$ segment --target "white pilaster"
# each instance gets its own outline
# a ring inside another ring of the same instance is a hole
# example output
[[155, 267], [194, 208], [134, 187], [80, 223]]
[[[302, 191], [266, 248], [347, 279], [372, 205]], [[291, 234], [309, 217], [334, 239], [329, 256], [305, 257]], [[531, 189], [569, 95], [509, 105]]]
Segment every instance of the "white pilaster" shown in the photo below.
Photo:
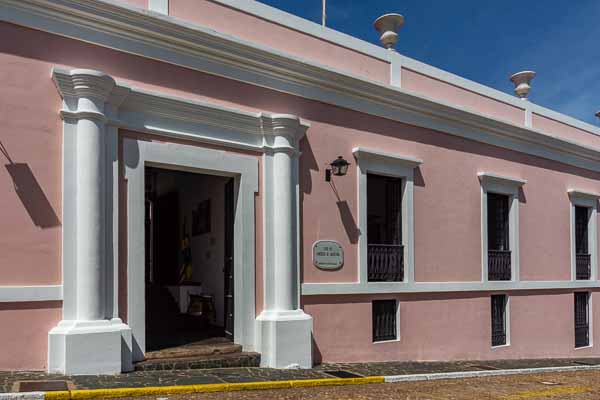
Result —
[[298, 243], [297, 198], [298, 178], [297, 170], [294, 166], [298, 156], [298, 141], [304, 134], [307, 127], [297, 117], [286, 115], [263, 116], [263, 126], [267, 151], [264, 157], [264, 188], [265, 266], [264, 309], [257, 319], [259, 348], [263, 366], [278, 368], [293, 367], [312, 368], [312, 317], [301, 310], [298, 303], [299, 294], [298, 277]]
[[65, 281], [71, 282], [65, 299], [63, 320], [49, 332], [49, 352], [48, 371], [73, 374], [118, 373], [131, 367], [129, 362], [122, 363], [122, 359], [130, 360], [127, 354], [131, 344], [131, 330], [117, 318], [112, 318], [112, 310], [106, 310], [107, 268], [107, 221], [105, 188], [106, 176], [106, 163], [105, 104], [115, 87], [115, 81], [109, 76], [97, 71], [85, 70], [53, 71], [53, 77], [63, 99], [64, 141], [65, 160], [69, 161], [68, 167], [74, 170], [63, 171], [63, 196], [73, 208], [63, 208], [63, 224], [68, 223], [63, 229], [63, 252], [69, 256], [63, 256], [63, 273]]

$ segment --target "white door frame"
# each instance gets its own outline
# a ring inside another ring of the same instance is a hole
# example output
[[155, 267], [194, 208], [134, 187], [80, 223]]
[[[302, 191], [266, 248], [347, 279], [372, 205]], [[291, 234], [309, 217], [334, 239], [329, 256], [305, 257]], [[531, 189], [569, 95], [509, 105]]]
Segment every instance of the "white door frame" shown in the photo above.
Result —
[[127, 184], [127, 293], [128, 325], [132, 328], [133, 348], [133, 361], [143, 360], [146, 342], [145, 323], [145, 276], [144, 183], [145, 177], [144, 170], [146, 166], [206, 174], [234, 177], [234, 341], [248, 351], [254, 350], [255, 312], [255, 195], [258, 191], [258, 181], [259, 167], [257, 158], [224, 151], [180, 144], [151, 142], [126, 138], [123, 142], [123, 159]]

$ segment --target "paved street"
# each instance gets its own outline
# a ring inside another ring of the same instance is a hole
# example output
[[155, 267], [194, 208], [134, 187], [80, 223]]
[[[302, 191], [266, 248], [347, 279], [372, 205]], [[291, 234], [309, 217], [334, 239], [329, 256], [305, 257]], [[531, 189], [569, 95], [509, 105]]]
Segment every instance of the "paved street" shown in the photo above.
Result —
[[332, 387], [268, 390], [220, 393], [134, 398], [140, 400], [153, 400], [157, 399], [182, 400], [193, 399], [197, 400], [276, 399], [286, 400], [301, 399], [331, 399], [382, 400], [386, 399], [403, 400], [479, 400], [483, 399], [496, 400], [519, 400], [523, 399], [534, 400], [541, 399], [568, 400], [600, 399], [600, 371], [580, 371], [565, 373], [547, 373], [543, 374], [433, 381]]

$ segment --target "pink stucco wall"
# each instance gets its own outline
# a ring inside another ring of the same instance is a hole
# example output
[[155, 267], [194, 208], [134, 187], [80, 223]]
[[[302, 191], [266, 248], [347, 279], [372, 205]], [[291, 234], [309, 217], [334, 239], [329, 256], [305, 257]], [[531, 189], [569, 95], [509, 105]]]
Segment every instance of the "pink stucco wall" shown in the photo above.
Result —
[[532, 126], [534, 129], [543, 131], [553, 135], [563, 137], [569, 140], [597, 148], [600, 147], [600, 136], [592, 133], [566, 124], [544, 116], [534, 113], [532, 115]]
[[[304, 282], [351, 282], [356, 280], [357, 272], [356, 259], [357, 183], [354, 167], [346, 177], [333, 179], [340, 199], [336, 198], [333, 190], [323, 177], [324, 166], [339, 154], [352, 161], [351, 148], [360, 146], [423, 159], [423, 163], [416, 171], [414, 197], [415, 239], [415, 277], [417, 281], [476, 281], [481, 279], [481, 251], [480, 184], [476, 173], [486, 172], [526, 179], [520, 200], [520, 258], [521, 278], [527, 280], [557, 280], [570, 278], [569, 198], [566, 190], [575, 188], [595, 192], [600, 191], [600, 174], [566, 166], [558, 163], [416, 127], [366, 117], [360, 114], [331, 109], [326, 123], [314, 123], [307, 135], [308, 141], [304, 143], [302, 163], [304, 227]], [[318, 270], [312, 266], [310, 245], [317, 239], [339, 239], [345, 250], [345, 265], [340, 271], [328, 272]], [[339, 202], [346, 202], [350, 215], [343, 214]]]
[[389, 64], [385, 62], [341, 46], [239, 11], [208, 0], [170, 0], [169, 7], [169, 12], [171, 16], [185, 20], [255, 43], [299, 57], [373, 80], [385, 83], [389, 83]]
[[[1, 54], [2, 62], [0, 84], [3, 88], [0, 98], [0, 157], [1, 161], [0, 174], [0, 218], [3, 227], [0, 238], [0, 285], [40, 284], [60, 284], [60, 254], [61, 188], [60, 184], [61, 164], [61, 122], [55, 115], [48, 115], [47, 110], [59, 110], [60, 99], [49, 76], [48, 68], [39, 63], [32, 63], [26, 58], [7, 52]], [[4, 35], [2, 42], [11, 40]]]
[[[293, 113], [309, 121], [312, 125], [301, 145], [302, 266], [303, 282], [350, 282], [356, 280], [357, 205], [356, 164], [351, 153], [353, 147], [362, 146], [423, 159], [424, 163], [415, 172], [415, 248], [416, 280], [421, 281], [472, 281], [481, 278], [480, 207], [478, 172], [485, 171], [527, 179], [520, 206], [521, 279], [556, 280], [569, 278], [568, 188], [600, 192], [600, 174], [498, 148], [288, 95], [44, 33], [3, 23], [0, 27], [0, 78], [12, 95], [0, 97], [0, 112], [6, 122], [0, 129], [0, 139], [15, 163], [27, 163], [54, 213], [60, 217], [60, 147], [61, 125], [58, 113], [60, 102], [49, 75], [52, 66], [99, 69], [134, 86], [244, 110]], [[471, 330], [489, 331], [489, 299], [486, 294], [472, 294], [401, 296], [403, 313], [403, 339], [399, 345], [370, 345], [370, 298], [366, 296], [303, 297], [306, 308], [315, 318], [315, 339], [325, 359], [334, 360], [333, 353], [343, 349], [345, 354], [366, 359], [382, 359], [386, 357], [419, 357], [423, 359], [490, 357], [487, 334], [477, 336]], [[0, 233], [3, 260], [0, 264], [0, 284], [47, 284], [60, 282], [60, 225], [44, 229], [36, 228], [19, 193], [13, 189], [0, 192], [0, 218], [10, 222], [10, 229]], [[513, 327], [515, 346], [500, 356], [513, 357], [520, 348], [525, 356], [571, 355], [572, 294], [538, 293], [516, 293], [511, 316], [524, 324]], [[345, 248], [346, 264], [340, 271], [326, 272], [316, 270], [311, 261], [311, 246], [318, 238], [339, 240]], [[333, 186], [324, 181], [324, 168], [339, 154], [353, 163], [347, 176], [334, 179]], [[549, 324], [559, 330], [548, 333], [556, 343], [545, 347], [525, 346], [534, 342], [515, 334], [521, 329], [541, 335]], [[437, 353], [427, 347], [429, 342], [443, 347], [443, 332], [450, 334], [458, 330], [469, 340], [453, 337], [455, 345]], [[1, 319], [26, 324], [36, 318], [31, 310], [15, 309]], [[557, 312], [551, 323], [523, 313], [542, 312], [546, 308]], [[39, 360], [27, 362], [30, 368], [45, 362], [45, 349], [38, 349]], [[6, 187], [14, 187], [5, 167], [0, 174]], [[257, 295], [261, 293], [262, 272], [257, 270]], [[521, 300], [532, 307], [514, 312]], [[21, 348], [11, 347], [9, 356], [14, 360]], [[257, 266], [261, 263], [260, 245], [257, 249]], [[48, 311], [53, 322], [60, 317]], [[261, 236], [261, 226], [257, 223], [257, 235]], [[414, 334], [418, 329], [426, 333], [420, 336]], [[258, 206], [257, 221], [262, 217]], [[45, 338], [46, 330], [37, 334]], [[424, 313], [428, 318], [416, 319]]]
[[[410, 360], [432, 361], [443, 360], [472, 360], [485, 359], [580, 357], [598, 356], [597, 344], [600, 339], [599, 329], [593, 329], [592, 341], [597, 347], [574, 349], [573, 293], [558, 291], [545, 292], [510, 292], [510, 346], [491, 348], [490, 298], [488, 293], [423, 294], [391, 296], [333, 296], [305, 298], [304, 309], [314, 317], [314, 354], [317, 360], [324, 362], [344, 362]], [[372, 343], [371, 299], [398, 299], [400, 306], [400, 341], [381, 343]], [[596, 312], [593, 316], [592, 325], [600, 327], [600, 314]], [[592, 303], [600, 302], [600, 292], [593, 292]]]
[[0, 323], [3, 327], [0, 331], [0, 371], [7, 370], [42, 370], [46, 368], [47, 352], [48, 331], [61, 320], [61, 302], [22, 302], [20, 303], [0, 303]]
[[525, 114], [523, 110], [513, 106], [442, 81], [415, 71], [406, 68], [402, 68], [402, 85], [404, 89], [415, 92], [435, 100], [439, 100], [453, 105], [462, 107], [470, 111], [474, 111], [519, 125], [524, 125]]

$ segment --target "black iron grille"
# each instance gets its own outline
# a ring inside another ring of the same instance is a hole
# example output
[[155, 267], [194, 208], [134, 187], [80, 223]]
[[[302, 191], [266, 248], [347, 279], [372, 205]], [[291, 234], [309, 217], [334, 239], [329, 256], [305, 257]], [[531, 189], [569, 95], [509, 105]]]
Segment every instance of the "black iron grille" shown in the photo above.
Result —
[[575, 237], [576, 259], [576, 279], [581, 280], [588, 280], [591, 276], [591, 267], [589, 250], [588, 245], [588, 227], [589, 211], [587, 207], [575, 206]]
[[498, 346], [506, 344], [506, 295], [491, 295], [491, 312], [492, 334], [492, 346]]
[[588, 292], [575, 292], [574, 295], [575, 330], [575, 347], [584, 347], [589, 346], [589, 320], [588, 297]]
[[396, 305], [396, 300], [376, 300], [372, 302], [372, 307], [373, 341], [375, 342], [380, 341], [393, 340], [397, 339]]
[[368, 281], [403, 281], [404, 273], [404, 245], [373, 244], [368, 244]]
[[493, 281], [511, 280], [511, 251], [507, 250], [488, 250], [488, 280]]

